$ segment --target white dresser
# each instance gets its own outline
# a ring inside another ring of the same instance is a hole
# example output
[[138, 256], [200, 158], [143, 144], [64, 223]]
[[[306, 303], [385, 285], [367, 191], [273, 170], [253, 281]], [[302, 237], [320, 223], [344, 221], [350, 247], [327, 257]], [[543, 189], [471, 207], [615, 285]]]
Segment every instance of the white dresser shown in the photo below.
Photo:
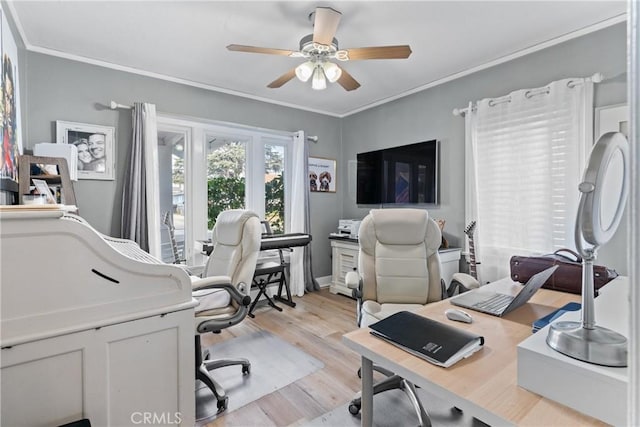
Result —
[[[358, 264], [358, 255], [359, 247], [357, 239], [345, 238], [330, 238], [332, 251], [332, 281], [330, 287], [330, 293], [345, 295], [351, 297], [353, 291], [346, 286], [344, 280], [346, 273], [357, 270]], [[461, 248], [449, 248], [439, 250], [441, 265], [441, 274], [446, 286], [450, 284], [452, 276], [459, 271], [459, 262], [461, 255]]]
[[195, 422], [194, 335], [194, 307], [197, 302], [191, 298], [191, 279], [181, 268], [161, 263], [144, 252], [133, 242], [101, 235], [82, 220], [53, 210], [7, 212], [0, 210], [2, 248], [0, 282], [2, 296], [0, 326], [2, 330], [0, 374], [2, 378], [0, 425], [52, 426], [87, 418], [96, 426], [136, 426], [146, 417], [154, 417], [163, 424], [193, 426]]

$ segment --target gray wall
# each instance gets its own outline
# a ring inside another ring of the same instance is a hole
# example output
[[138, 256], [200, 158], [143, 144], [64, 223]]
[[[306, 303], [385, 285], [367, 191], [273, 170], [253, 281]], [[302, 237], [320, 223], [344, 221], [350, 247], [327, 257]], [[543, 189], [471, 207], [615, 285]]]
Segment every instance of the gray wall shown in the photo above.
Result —
[[[80, 180], [74, 185], [81, 215], [101, 232], [117, 236], [120, 231], [121, 192], [131, 138], [131, 112], [126, 110], [109, 110], [97, 104], [107, 104], [112, 100], [126, 105], [139, 101], [155, 103], [159, 112], [235, 123], [283, 131], [305, 130], [308, 135], [318, 135], [318, 144], [310, 143], [311, 156], [336, 158], [341, 146], [340, 119], [332, 117], [274, 105], [151, 78], [27, 51], [21, 65], [26, 96], [22, 97], [26, 148], [32, 148], [35, 143], [55, 141], [55, 120], [62, 120], [116, 127], [116, 181], [100, 181]], [[315, 276], [331, 275], [330, 249], [326, 236], [335, 229], [342, 210], [342, 201], [339, 194], [312, 193], [311, 199], [313, 267]]]
[[[453, 246], [461, 246], [464, 241], [464, 118], [452, 116], [452, 109], [466, 106], [468, 102], [490, 97], [501, 96], [518, 89], [539, 87], [561, 78], [590, 76], [596, 72], [602, 72], [607, 80], [595, 86], [595, 107], [626, 102], [626, 25], [620, 24], [470, 75], [345, 118], [342, 125], [341, 175], [350, 178], [342, 181], [340, 190], [344, 197], [343, 217], [362, 218], [373, 206], [357, 206], [354, 195], [355, 177], [348, 172], [348, 161], [354, 161], [358, 152], [434, 139], [441, 140], [440, 206], [424, 206], [433, 217], [446, 219], [445, 236]], [[627, 236], [626, 220], [613, 241], [599, 251], [598, 263], [614, 267], [623, 275], [627, 272], [626, 258]]]
[[[445, 235], [453, 246], [462, 246], [464, 223], [464, 120], [451, 114], [453, 108], [466, 106], [468, 101], [503, 95], [517, 89], [542, 86], [560, 78], [588, 76], [596, 72], [603, 72], [607, 81], [596, 85], [595, 105], [600, 106], [626, 102], [626, 26], [621, 24], [564, 43], [342, 119], [269, 104], [26, 51], [21, 65], [25, 147], [30, 148], [34, 143], [55, 140], [55, 120], [82, 122], [116, 127], [117, 168], [115, 181], [78, 181], [76, 188], [81, 213], [100, 231], [115, 235], [119, 234], [122, 179], [131, 137], [130, 111], [111, 111], [99, 106], [112, 100], [126, 104], [141, 101], [155, 103], [159, 112], [223, 121], [284, 131], [303, 129], [310, 135], [319, 135], [319, 143], [310, 145], [311, 156], [337, 158], [339, 176], [337, 193], [311, 193], [311, 217], [315, 276], [325, 276], [331, 274], [330, 249], [326, 236], [335, 230], [338, 218], [362, 218], [372, 206], [356, 206], [354, 193], [355, 175], [350, 173], [349, 163], [354, 161], [358, 152], [434, 139], [441, 140], [440, 206], [425, 206], [435, 217], [446, 219]], [[599, 263], [611, 266], [626, 275], [626, 223], [610, 244], [600, 250]]]

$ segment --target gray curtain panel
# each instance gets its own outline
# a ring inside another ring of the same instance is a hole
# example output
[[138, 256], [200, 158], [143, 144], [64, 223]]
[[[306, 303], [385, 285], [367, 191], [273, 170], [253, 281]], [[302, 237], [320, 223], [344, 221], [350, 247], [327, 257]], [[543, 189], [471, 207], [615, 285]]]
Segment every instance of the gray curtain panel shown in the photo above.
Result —
[[[304, 247], [303, 258], [304, 279], [305, 285], [305, 290], [309, 292], [319, 290], [320, 286], [314, 277], [312, 271], [312, 255], [311, 244]], [[305, 179], [304, 204], [305, 226], [304, 232], [307, 234], [311, 234], [310, 217], [310, 183], [309, 179]], [[308, 151], [308, 142], [304, 141], [304, 158], [308, 159], [309, 154]], [[305, 171], [304, 176], [309, 177], [308, 166], [308, 160], [304, 165]]]
[[124, 178], [121, 226], [121, 234], [123, 238], [132, 240], [138, 243], [143, 250], [149, 251], [149, 243], [146, 198], [146, 171], [144, 147], [144, 115], [145, 105], [141, 103], [134, 103], [132, 124], [133, 130], [131, 149], [128, 159], [129, 168]]

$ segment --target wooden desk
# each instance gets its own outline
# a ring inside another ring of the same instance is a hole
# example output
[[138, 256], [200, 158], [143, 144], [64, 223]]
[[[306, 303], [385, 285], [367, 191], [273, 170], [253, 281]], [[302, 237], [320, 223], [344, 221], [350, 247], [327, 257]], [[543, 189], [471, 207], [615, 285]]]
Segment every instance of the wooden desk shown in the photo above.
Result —
[[[556, 425], [560, 426], [577, 425], [605, 425], [599, 421], [567, 407], [521, 388], [517, 384], [517, 344], [531, 335], [532, 322], [570, 301], [580, 301], [580, 296], [540, 289], [527, 304], [501, 318], [469, 310], [474, 320], [471, 324], [450, 321], [443, 315], [446, 309], [454, 306], [447, 300], [431, 304], [417, 311], [418, 314], [474, 332], [485, 337], [485, 344], [481, 350], [449, 368], [442, 368], [429, 363], [371, 335], [368, 328], [358, 329], [343, 336], [343, 342], [362, 356], [362, 426], [371, 426], [373, 405], [372, 392], [372, 363], [384, 367], [440, 397], [484, 422], [491, 425]], [[506, 278], [488, 285], [499, 292], [515, 294], [522, 286]]]

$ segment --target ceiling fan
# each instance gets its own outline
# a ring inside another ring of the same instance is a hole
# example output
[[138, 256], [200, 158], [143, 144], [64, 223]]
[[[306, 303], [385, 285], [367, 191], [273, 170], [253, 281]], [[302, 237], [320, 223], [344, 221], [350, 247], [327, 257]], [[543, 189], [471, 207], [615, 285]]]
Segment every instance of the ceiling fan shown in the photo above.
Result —
[[326, 81], [339, 83], [346, 91], [356, 90], [361, 85], [348, 72], [330, 60], [334, 59], [340, 61], [375, 59], [407, 59], [411, 53], [410, 46], [406, 45], [339, 49], [337, 40], [334, 36], [341, 18], [341, 13], [329, 7], [318, 7], [308, 16], [313, 22], [313, 33], [301, 38], [299, 51], [232, 44], [226, 47], [230, 51], [288, 56], [296, 58], [305, 58], [307, 61], [288, 71], [269, 84], [268, 88], [279, 88], [297, 76], [303, 83], [312, 78], [312, 89], [321, 90], [326, 88]]

